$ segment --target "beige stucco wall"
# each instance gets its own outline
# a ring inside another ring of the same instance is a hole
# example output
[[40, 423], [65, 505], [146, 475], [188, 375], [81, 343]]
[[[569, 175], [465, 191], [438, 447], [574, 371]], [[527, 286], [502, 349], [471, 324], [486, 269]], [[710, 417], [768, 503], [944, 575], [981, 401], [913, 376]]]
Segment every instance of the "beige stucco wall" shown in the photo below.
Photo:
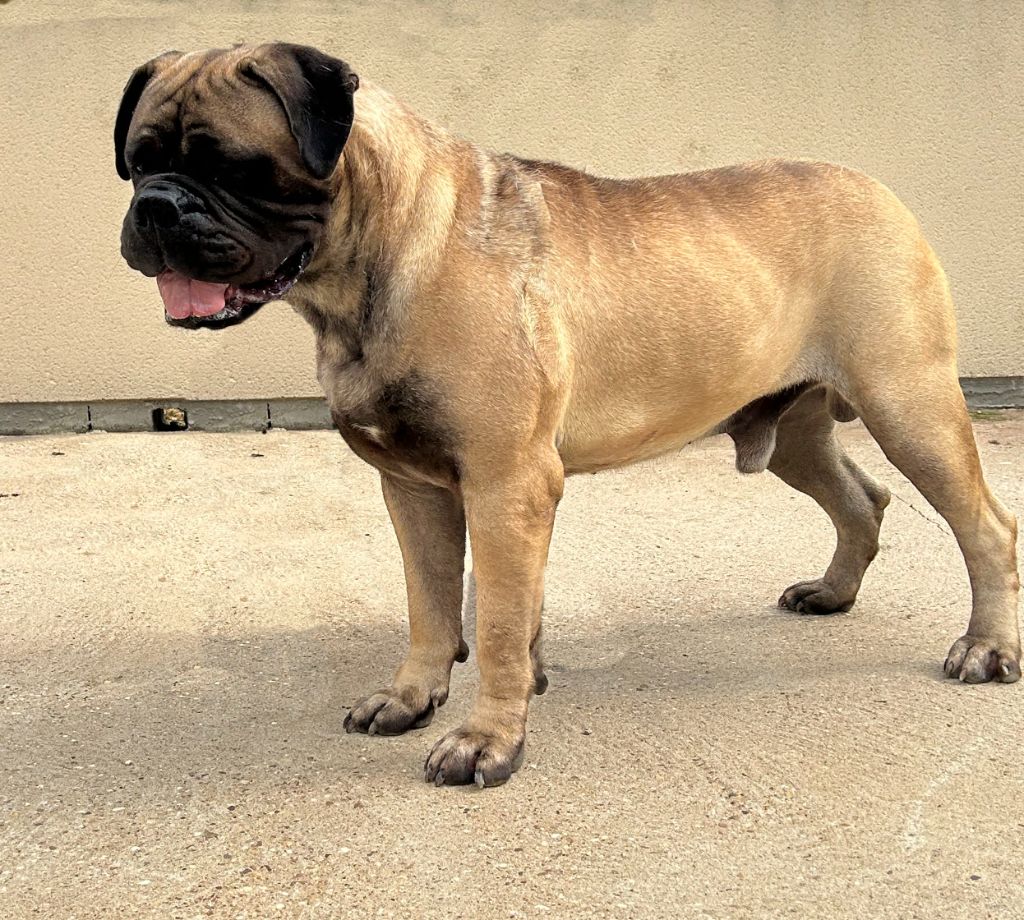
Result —
[[119, 225], [130, 192], [114, 172], [110, 127], [130, 69], [157, 52], [250, 40], [284, 39], [319, 44], [452, 129], [491, 146], [622, 175], [681, 170], [776, 154], [822, 157], [861, 167], [891, 185], [918, 214], [950, 275], [961, 316], [962, 372], [968, 375], [1024, 375], [1024, 168], [1024, 2], [874, 2], [870, 0], [676, 0], [400, 2], [100, 0], [10, 0], [0, 13], [0, 401], [164, 397], [233, 398], [316, 395], [310, 333], [288, 306], [273, 304], [248, 324], [223, 334], [190, 334], [165, 327], [154, 283], [129, 272], [119, 258]]

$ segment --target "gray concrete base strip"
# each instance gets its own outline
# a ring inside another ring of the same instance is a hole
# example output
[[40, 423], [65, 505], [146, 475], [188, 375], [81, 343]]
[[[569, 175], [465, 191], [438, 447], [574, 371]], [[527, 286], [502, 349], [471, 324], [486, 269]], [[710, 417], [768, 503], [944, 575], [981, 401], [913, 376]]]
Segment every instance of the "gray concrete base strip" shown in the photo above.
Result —
[[334, 427], [325, 399], [293, 398], [295, 399], [276, 399], [268, 402], [270, 427], [294, 430], [317, 430], [330, 429]]
[[961, 385], [970, 407], [975, 409], [992, 408], [1024, 408], [1024, 377], [995, 377], [961, 378]]
[[61, 432], [85, 432], [91, 430], [88, 403], [7, 403], [0, 405], [0, 434], [9, 435], [28, 435]]
[[[161, 430], [160, 420], [165, 416], [174, 419], [184, 412], [184, 429], [200, 431], [264, 431], [270, 428], [301, 430], [319, 430], [333, 428], [330, 414], [323, 397], [239, 401], [138, 400], [61, 403], [0, 403], [0, 435], [33, 435], [72, 432], [100, 431], [119, 432]], [[961, 378], [961, 384], [971, 409], [1024, 408], [1024, 376], [1002, 377]]]

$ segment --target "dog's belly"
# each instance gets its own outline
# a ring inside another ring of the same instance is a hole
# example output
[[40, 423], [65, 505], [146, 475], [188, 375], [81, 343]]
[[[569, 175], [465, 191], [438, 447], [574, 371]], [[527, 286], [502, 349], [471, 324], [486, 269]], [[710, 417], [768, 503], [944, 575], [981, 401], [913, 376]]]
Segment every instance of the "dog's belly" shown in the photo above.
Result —
[[626, 423], [623, 419], [618, 419], [610, 426], [575, 426], [564, 429], [558, 446], [566, 474], [590, 472], [624, 466], [652, 458], [680, 448], [706, 435], [713, 430], [721, 419], [715, 419], [709, 422], [678, 419], [670, 421]]
[[[759, 399], [797, 384], [819, 379], [813, 356], [801, 353], [798, 340], [785, 341], [769, 332], [756, 340], [704, 346], [701, 355], [684, 329], [660, 353], [648, 348], [646, 360], [617, 360], [609, 371], [606, 349], [590, 349], [587, 372], [575, 378], [560, 431], [559, 448], [567, 473], [585, 472], [628, 465], [674, 451], [715, 431], [724, 431], [727, 420]], [[720, 344], [735, 336], [735, 329], [719, 337]], [[669, 337], [663, 327], [659, 332], [663, 341]]]

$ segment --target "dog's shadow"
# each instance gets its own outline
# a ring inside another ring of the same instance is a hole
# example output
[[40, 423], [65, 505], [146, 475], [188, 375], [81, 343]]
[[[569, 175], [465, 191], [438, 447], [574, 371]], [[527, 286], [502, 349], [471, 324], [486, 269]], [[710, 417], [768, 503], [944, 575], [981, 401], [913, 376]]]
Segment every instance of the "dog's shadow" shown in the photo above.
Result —
[[[420, 782], [419, 766], [434, 739], [456, 725], [469, 710], [476, 681], [475, 651], [468, 665], [456, 665], [450, 700], [428, 729], [389, 739], [344, 734], [341, 721], [352, 702], [386, 683], [405, 646], [405, 625], [397, 611], [392, 622], [340, 620], [312, 628], [203, 636], [166, 633], [120, 657], [112, 647], [38, 649], [36, 655], [59, 655], [63, 683], [26, 666], [7, 672], [4, 711], [5, 761], [25, 781], [43, 781], [50, 796], [78, 801], [113, 795], [120, 800], [179, 801], [185, 788], [240, 780], [251, 793], [280, 782], [306, 784], [321, 791], [333, 786], [372, 794], [373, 785]], [[823, 678], [857, 683], [880, 674], [930, 680], [942, 675], [935, 662], [899, 653], [869, 660], [843, 642], [848, 620], [799, 617], [766, 608], [706, 615], [698, 630], [657, 610], [638, 612], [629, 625], [583, 632], [555, 610], [551, 609], [545, 656], [552, 688], [533, 708], [546, 743], [560, 745], [564, 727], [576, 724], [588, 709], [588, 720], [613, 726], [622, 720], [636, 720], [638, 700], [643, 699], [644, 717], [659, 723], [659, 709], [670, 708], [674, 715], [666, 729], [686, 723], [688, 707], [704, 709], [712, 702], [724, 709], [762, 694], [779, 696], [807, 689]], [[18, 657], [19, 663], [36, 660], [33, 654]]]

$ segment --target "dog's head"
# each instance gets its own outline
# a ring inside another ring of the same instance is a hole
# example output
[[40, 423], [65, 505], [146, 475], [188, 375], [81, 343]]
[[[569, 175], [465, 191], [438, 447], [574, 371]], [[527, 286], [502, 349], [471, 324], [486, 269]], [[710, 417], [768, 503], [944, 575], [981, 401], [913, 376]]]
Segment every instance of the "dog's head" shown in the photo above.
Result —
[[157, 279], [168, 322], [178, 325], [220, 327], [240, 322], [265, 303], [283, 296], [299, 278], [319, 241], [332, 202], [332, 178], [352, 126], [358, 78], [345, 63], [308, 47], [278, 43], [191, 54], [167, 53], [137, 68], [126, 86], [115, 126], [116, 167], [121, 178], [134, 182], [135, 192], [122, 228], [122, 254], [130, 267]]

